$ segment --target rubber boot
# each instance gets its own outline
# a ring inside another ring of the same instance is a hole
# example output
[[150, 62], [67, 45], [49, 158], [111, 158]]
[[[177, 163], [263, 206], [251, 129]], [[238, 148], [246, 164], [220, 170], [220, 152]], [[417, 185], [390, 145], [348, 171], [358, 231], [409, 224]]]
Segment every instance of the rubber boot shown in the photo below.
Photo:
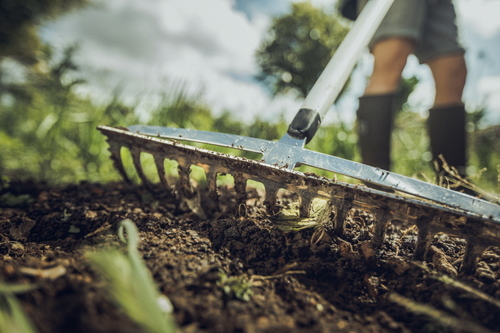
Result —
[[466, 167], [467, 163], [466, 148], [467, 146], [465, 125], [466, 127], [466, 114], [463, 104], [454, 106], [434, 108], [429, 110], [429, 116], [427, 122], [429, 134], [432, 156], [437, 168], [436, 172], [438, 176], [444, 175], [446, 171], [443, 165], [442, 158], [449, 167], [455, 168], [458, 172], [460, 176], [466, 176]]
[[[427, 122], [430, 140], [431, 150], [436, 171], [437, 183], [441, 185], [445, 185], [452, 189], [474, 196], [478, 196], [478, 193], [465, 185], [468, 183], [466, 170], [467, 162], [467, 154], [466, 113], [465, 109], [463, 105], [454, 105], [456, 106], [440, 107], [429, 110], [429, 116]], [[457, 170], [459, 178], [453, 171], [450, 174], [449, 170]]]
[[358, 133], [358, 143], [360, 150], [363, 163], [372, 166], [387, 170], [391, 170], [391, 160], [390, 156], [391, 148], [391, 136], [394, 122], [395, 106], [395, 93], [389, 93], [391, 94], [371, 95], [363, 96], [359, 98], [359, 107], [357, 111]]

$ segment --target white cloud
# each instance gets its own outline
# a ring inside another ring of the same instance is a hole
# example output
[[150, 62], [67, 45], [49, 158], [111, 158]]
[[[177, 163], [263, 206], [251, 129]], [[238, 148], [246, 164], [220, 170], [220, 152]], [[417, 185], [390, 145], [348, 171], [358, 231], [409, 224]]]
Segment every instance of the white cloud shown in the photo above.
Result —
[[464, 23], [471, 26], [474, 29], [481, 33], [485, 38], [492, 36], [500, 30], [500, 20], [498, 20], [498, 13], [500, 13], [500, 1], [492, 0], [457, 0], [456, 3], [457, 13]]
[[[283, 13], [289, 4], [300, 0], [278, 0], [271, 2], [263, 0], [180, 0], [98, 0], [98, 5], [68, 15], [49, 25], [44, 31], [44, 38], [57, 47], [78, 42], [82, 45], [77, 59], [83, 66], [83, 70], [91, 74], [89, 78], [94, 98], [113, 91], [118, 85], [131, 100], [137, 97], [150, 99], [147, 104], [152, 102], [155, 92], [164, 92], [171, 87], [166, 82], [179, 80], [185, 83], [190, 92], [203, 91], [205, 99], [215, 111], [232, 110], [239, 119], [252, 119], [256, 114], [270, 119], [284, 111], [290, 119], [298, 108], [298, 102], [291, 98], [270, 99], [263, 89], [251, 78], [259, 72], [253, 57], [273, 13]], [[500, 10], [500, 1], [486, 0], [456, 0], [459, 17], [464, 26], [478, 32], [485, 38], [493, 36], [500, 31], [496, 15]], [[426, 81], [415, 96], [425, 97], [416, 101], [431, 101], [432, 83]], [[354, 115], [353, 103], [343, 103], [352, 107], [342, 109], [342, 118], [352, 119]], [[309, 0], [316, 6], [331, 7], [336, 0]], [[487, 49], [490, 59], [497, 59], [496, 51]], [[496, 100], [493, 92], [488, 92], [490, 100]], [[470, 35], [473, 42], [477, 39], [474, 35]], [[477, 88], [481, 95], [483, 88]]]
[[78, 41], [81, 45], [78, 61], [94, 75], [89, 81], [98, 85], [101, 91], [119, 86], [126, 92], [149, 92], [162, 90], [161, 84], [168, 80], [183, 80], [191, 91], [204, 90], [207, 100], [215, 110], [232, 109], [241, 110], [241, 115], [248, 118], [263, 111], [265, 103], [272, 103], [260, 85], [248, 83], [257, 72], [254, 54], [270, 19], [257, 13], [251, 20], [242, 12], [233, 10], [233, 3], [228, 0], [151, 0], [147, 1], [127, 0], [100, 1], [98, 6], [85, 9], [64, 17], [48, 27], [44, 36], [54, 45], [66, 45]]
[[500, 76], [487, 76], [480, 79], [478, 83], [478, 89], [484, 97], [484, 101], [483, 102], [490, 111], [485, 119], [487, 123], [491, 123], [500, 124]]
[[457, 13], [462, 27], [462, 34], [467, 50], [466, 57], [468, 64], [468, 81], [466, 86], [465, 97], [466, 102], [471, 108], [484, 107], [489, 111], [485, 120], [490, 123], [500, 123], [500, 64], [499, 60], [500, 22], [497, 15], [500, 11], [500, 1], [492, 0], [456, 0]]
[[490, 77], [484, 77], [479, 81], [478, 85], [481, 90], [488, 94], [490, 93], [494, 93], [500, 91], [500, 76], [492, 76], [494, 77], [488, 76]]

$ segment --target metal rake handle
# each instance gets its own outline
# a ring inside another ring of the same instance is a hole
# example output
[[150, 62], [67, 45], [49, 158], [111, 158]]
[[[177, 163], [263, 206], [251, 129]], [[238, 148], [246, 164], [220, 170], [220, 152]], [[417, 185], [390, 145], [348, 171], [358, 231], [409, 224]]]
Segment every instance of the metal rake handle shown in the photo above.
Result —
[[305, 99], [300, 109], [293, 120], [288, 129], [288, 135], [298, 139], [305, 139], [307, 143], [312, 139], [326, 114], [346, 83], [363, 49], [367, 47], [369, 43], [392, 4], [394, 0], [372, 0], [367, 3], [345, 38], [329, 62]]

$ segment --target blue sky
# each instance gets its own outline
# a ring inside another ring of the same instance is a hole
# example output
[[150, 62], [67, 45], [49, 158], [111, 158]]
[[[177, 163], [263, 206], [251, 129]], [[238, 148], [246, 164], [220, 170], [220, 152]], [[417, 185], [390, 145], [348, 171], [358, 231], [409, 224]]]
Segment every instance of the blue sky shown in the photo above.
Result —
[[274, 15], [280, 14], [286, 12], [289, 7], [289, 1], [285, 0], [277, 0], [273, 1], [263, 0], [236, 0], [233, 4], [232, 8], [238, 11], [242, 12], [251, 20], [257, 15], [265, 14], [266, 13]]
[[[81, 88], [81, 94], [90, 94], [96, 99], [107, 99], [112, 92], [120, 91], [127, 102], [139, 104], [139, 108], [147, 109], [159, 101], [163, 92], [182, 84], [192, 93], [201, 94], [206, 102], [218, 113], [228, 109], [241, 119], [251, 119], [257, 116], [271, 121], [283, 113], [286, 119], [291, 119], [302, 102], [293, 96], [270, 97], [267, 91], [253, 79], [258, 71], [254, 55], [269, 25], [272, 16], [285, 13], [294, 0], [112, 0], [95, 0], [96, 5], [70, 14], [45, 27], [43, 37], [58, 48], [75, 43], [81, 44], [77, 60], [81, 64], [91, 85]], [[484, 0], [456, 0], [457, 9], [465, 43], [468, 49], [469, 81], [465, 98], [468, 105], [486, 104], [490, 110], [490, 120], [500, 123], [500, 26], [497, 15], [500, 11], [500, 1]], [[365, 76], [369, 75], [370, 57], [366, 53], [352, 91], [329, 117], [331, 121], [338, 117], [350, 121], [354, 119], [357, 96], [362, 92]], [[417, 108], [424, 109], [430, 105], [433, 93], [432, 82], [427, 71], [411, 60], [405, 74], [409, 75], [418, 74], [422, 79], [422, 83], [412, 100]], [[334, 0], [311, 0], [316, 6], [334, 6]]]

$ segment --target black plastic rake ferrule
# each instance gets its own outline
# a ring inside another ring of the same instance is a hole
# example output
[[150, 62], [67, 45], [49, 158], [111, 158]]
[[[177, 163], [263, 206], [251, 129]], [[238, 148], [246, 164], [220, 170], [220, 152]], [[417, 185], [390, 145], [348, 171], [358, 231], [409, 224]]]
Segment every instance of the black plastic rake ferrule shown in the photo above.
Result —
[[298, 139], [306, 139], [306, 143], [309, 143], [316, 133], [322, 121], [321, 116], [317, 111], [310, 109], [300, 109], [290, 124], [287, 133], [292, 137]]

